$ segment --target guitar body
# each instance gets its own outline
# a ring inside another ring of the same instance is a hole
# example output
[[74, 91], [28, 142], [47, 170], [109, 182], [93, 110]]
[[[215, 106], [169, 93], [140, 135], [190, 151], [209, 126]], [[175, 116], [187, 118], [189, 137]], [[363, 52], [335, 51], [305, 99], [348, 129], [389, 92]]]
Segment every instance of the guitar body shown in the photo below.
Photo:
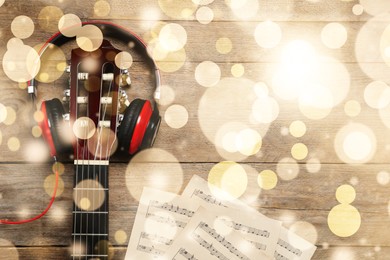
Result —
[[71, 54], [70, 103], [70, 120], [73, 131], [76, 138], [73, 146], [75, 167], [73, 199], [74, 199], [72, 241], [72, 259], [108, 259], [109, 210], [108, 169], [110, 155], [115, 151], [117, 143], [116, 134], [118, 122], [118, 97], [120, 69], [115, 64], [114, 58], [120, 51], [114, 48], [108, 41], [104, 40], [100, 48], [92, 52], [87, 52], [80, 49], [74, 49]]

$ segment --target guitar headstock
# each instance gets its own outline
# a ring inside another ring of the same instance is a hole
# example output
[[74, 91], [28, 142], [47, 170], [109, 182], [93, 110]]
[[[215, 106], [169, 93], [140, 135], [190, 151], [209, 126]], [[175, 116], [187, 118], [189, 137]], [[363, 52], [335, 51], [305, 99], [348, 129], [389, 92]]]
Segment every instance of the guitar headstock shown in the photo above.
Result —
[[74, 149], [74, 160], [107, 160], [115, 152], [117, 145], [116, 133], [118, 124], [118, 96], [121, 72], [115, 63], [115, 57], [120, 51], [113, 47], [108, 41], [104, 40], [100, 48], [91, 52], [82, 50], [80, 48], [72, 50], [71, 56], [70, 79], [70, 122], [75, 136]]

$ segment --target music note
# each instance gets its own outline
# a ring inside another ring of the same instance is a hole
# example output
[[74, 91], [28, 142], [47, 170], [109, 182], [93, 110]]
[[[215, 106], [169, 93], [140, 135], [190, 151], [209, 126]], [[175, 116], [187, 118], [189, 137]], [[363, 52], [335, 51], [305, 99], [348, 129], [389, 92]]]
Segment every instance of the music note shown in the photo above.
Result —
[[182, 208], [171, 203], [161, 203], [157, 201], [150, 201], [150, 206], [153, 207], [166, 210], [170, 212], [175, 213], [189, 217], [189, 218], [193, 216], [194, 212], [185, 208]]
[[157, 243], [168, 245], [171, 245], [173, 241], [174, 240], [165, 237], [154, 234], [149, 234], [145, 232], [142, 232], [141, 234], [141, 238], [146, 239], [152, 242]]
[[294, 247], [289, 243], [281, 239], [279, 239], [277, 243], [280, 247], [284, 248], [290, 252], [297, 256], [301, 256], [302, 255], [302, 251], [297, 248]]
[[151, 254], [160, 256], [164, 254], [164, 251], [160, 251], [162, 250], [157, 249], [153, 246], [147, 246], [138, 244], [137, 246], [137, 250], [138, 250]]

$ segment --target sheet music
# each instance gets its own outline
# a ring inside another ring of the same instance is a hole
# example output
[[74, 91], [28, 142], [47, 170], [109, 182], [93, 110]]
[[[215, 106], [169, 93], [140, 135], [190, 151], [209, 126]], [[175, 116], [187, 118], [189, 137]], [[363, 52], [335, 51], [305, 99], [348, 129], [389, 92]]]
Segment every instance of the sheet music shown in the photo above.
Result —
[[140, 201], [127, 250], [125, 260], [154, 259], [160, 259], [177, 236], [184, 228], [197, 209], [199, 208], [199, 204], [187, 198], [182, 197], [175, 194], [154, 189], [148, 188], [144, 188]]
[[297, 235], [283, 227], [282, 228], [277, 244], [276, 249], [273, 257], [277, 260], [297, 260], [295, 259], [304, 260], [310, 260], [313, 255], [317, 247]]
[[240, 232], [233, 229], [225, 235], [217, 231], [217, 227], [213, 227], [218, 220], [218, 216], [201, 207], [198, 210], [184, 229], [175, 240], [163, 258], [165, 260], [184, 260], [207, 259], [238, 260], [252, 260], [271, 259], [263, 253], [258, 250], [254, 245], [242, 237]]
[[[187, 196], [196, 201], [203, 207], [209, 211], [213, 212], [222, 218], [226, 219], [226, 225], [240, 232], [243, 237], [254, 244], [257, 249], [272, 257], [275, 251], [281, 228], [281, 222], [271, 219], [256, 211], [240, 201], [236, 199], [229, 200], [229, 201], [216, 198], [210, 191], [207, 182], [198, 176], [194, 176], [189, 183], [181, 196]], [[240, 209], [242, 214], [237, 214], [237, 209]]]
[[215, 193], [216, 188], [213, 188], [213, 194], [210, 190], [208, 182], [199, 176], [194, 175], [183, 192], [182, 196], [188, 197], [198, 202], [203, 207], [211, 211], [214, 209], [217, 211], [222, 212], [221, 206], [227, 209], [238, 209], [247, 213], [239, 214], [238, 219], [234, 219], [236, 224], [242, 224], [252, 228], [262, 229], [259, 223], [254, 221], [251, 223], [246, 220], [242, 223], [247, 216], [252, 214], [266, 223], [270, 224], [264, 230], [269, 231], [270, 235], [269, 239], [259, 236], [254, 236], [247, 233], [242, 235], [248, 240], [253, 242], [258, 249], [264, 249], [264, 245], [266, 246], [265, 253], [271, 256], [278, 260], [302, 260], [311, 259], [317, 247], [281, 226], [280, 222], [276, 221], [279, 225], [269, 223], [268, 219], [268, 218], [239, 200], [227, 197], [223, 192], [219, 193]]

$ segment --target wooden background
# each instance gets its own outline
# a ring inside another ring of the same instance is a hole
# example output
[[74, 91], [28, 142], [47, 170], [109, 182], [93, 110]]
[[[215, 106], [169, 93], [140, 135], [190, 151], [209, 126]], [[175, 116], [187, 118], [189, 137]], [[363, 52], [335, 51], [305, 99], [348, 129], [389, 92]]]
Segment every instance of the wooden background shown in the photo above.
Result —
[[[55, 17], [40, 17], [39, 13], [45, 6], [58, 6], [64, 14], [74, 13], [83, 20], [96, 19], [109, 20], [129, 28], [146, 38], [150, 37], [153, 25], [160, 21], [179, 24], [187, 31], [186, 56], [185, 63], [176, 72], [162, 72], [162, 83], [173, 90], [175, 97], [170, 104], [159, 106], [163, 120], [155, 146], [172, 155], [176, 160], [164, 157], [157, 163], [150, 162], [147, 167], [150, 171], [144, 175], [132, 175], [130, 163], [119, 157], [114, 157], [110, 166], [110, 238], [112, 259], [123, 259], [127, 242], [130, 236], [138, 203], [137, 198], [143, 185], [159, 186], [168, 191], [181, 192], [193, 174], [197, 174], [206, 179], [211, 168], [216, 164], [227, 159], [219, 154], [214, 144], [206, 138], [201, 129], [199, 115], [199, 101], [208, 88], [199, 85], [195, 78], [196, 67], [203, 61], [212, 61], [220, 67], [222, 78], [231, 77], [231, 67], [235, 64], [242, 64], [245, 69], [244, 78], [268, 84], [269, 94], [279, 103], [279, 115], [270, 125], [267, 133], [262, 139], [262, 146], [259, 153], [237, 162], [253, 170], [248, 172], [249, 185], [242, 199], [272, 218], [282, 220], [286, 228], [300, 220], [309, 223], [315, 227], [317, 251], [312, 259], [389, 259], [390, 251], [389, 183], [378, 183], [377, 173], [388, 170], [390, 132], [380, 118], [377, 110], [370, 107], [365, 103], [364, 94], [366, 86], [375, 80], [390, 81], [387, 64], [379, 57], [365, 55], [364, 59], [358, 59], [355, 52], [360, 30], [374, 15], [366, 13], [354, 15], [352, 9], [359, 1], [324, 0], [320, 1], [288, 0], [260, 0], [257, 14], [245, 20], [240, 19], [223, 0], [216, 0], [207, 6], [214, 11], [214, 20], [206, 25], [198, 22], [194, 13], [186, 17], [174, 17], [164, 12], [162, 6], [174, 11], [190, 6], [193, 13], [199, 8], [193, 5], [191, 1], [117, 0], [108, 1], [111, 10], [102, 18], [94, 12], [95, 1], [68, 0], [52, 1], [37, 1], [7, 0], [0, 8], [0, 53], [2, 57], [6, 53], [8, 40], [12, 38], [11, 23], [16, 16], [23, 15], [29, 16], [35, 23], [34, 35], [22, 41], [31, 46], [44, 42], [53, 32], [45, 30], [39, 21], [57, 24]], [[16, 82], [12, 81], [0, 69], [0, 103], [15, 110], [16, 121], [0, 124], [0, 217], [14, 219], [23, 218], [37, 214], [45, 207], [50, 197], [44, 189], [45, 180], [51, 173], [51, 162], [34, 163], [27, 159], [26, 152], [29, 143], [34, 139], [28, 117], [30, 109], [27, 93]], [[272, 92], [272, 74], [268, 71], [280, 65], [280, 55], [284, 46], [295, 40], [304, 40], [310, 43], [319, 54], [335, 58], [343, 64], [349, 73], [351, 85], [347, 97], [334, 108], [328, 116], [320, 120], [307, 119], [300, 111], [296, 100], [286, 102]], [[0, 259], [66, 259], [71, 231], [72, 187], [73, 165], [68, 161], [61, 177], [63, 190], [46, 217], [30, 224], [13, 226], [0, 225]], [[351, 122], [364, 124], [373, 132], [377, 139], [375, 153], [368, 163], [355, 165], [345, 163], [336, 155], [334, 142], [336, 135], [341, 128]], [[347, 238], [338, 237], [329, 230], [327, 219], [330, 210], [338, 204], [335, 195], [337, 188], [344, 184], [350, 184], [356, 189], [356, 198], [352, 204], [360, 212], [362, 223], [357, 233]], [[306, 144], [309, 154], [304, 160], [298, 160], [299, 174], [295, 179], [287, 181], [279, 178], [276, 188], [262, 192], [257, 184], [257, 173], [267, 169], [277, 172], [277, 166], [280, 160], [291, 156], [291, 147], [297, 142]], [[142, 57], [134, 53], [134, 65], [131, 71], [133, 86], [128, 92], [131, 97], [150, 95], [152, 83]], [[265, 20], [276, 22], [282, 29], [282, 40], [275, 48], [265, 49], [258, 46], [254, 38], [256, 25]], [[321, 40], [321, 31], [329, 22], [338, 22], [346, 28], [348, 36], [346, 43], [340, 48], [334, 49], [327, 48]], [[180, 129], [170, 128], [164, 119], [165, 112], [171, 104], [183, 105], [188, 112], [188, 122]], [[47, 99], [61, 96], [66, 80], [66, 75], [53, 84], [40, 84], [39, 99]], [[302, 120], [308, 130], [303, 137], [297, 138], [288, 133], [282, 134], [294, 120]], [[220, 37], [228, 37], [232, 42], [232, 51], [227, 54], [219, 54], [214, 45]], [[358, 101], [362, 107], [360, 113], [354, 117], [347, 116], [343, 108], [348, 100]], [[319, 172], [309, 173], [306, 162], [312, 158], [317, 159], [321, 166]], [[18, 151], [9, 151], [8, 140], [14, 136], [22, 143]], [[153, 172], [159, 170], [166, 185], [153, 183]], [[361, 68], [368, 66], [377, 72], [377, 77], [373, 79], [365, 74]], [[368, 39], [367, 49], [380, 47], [377, 39]], [[127, 237], [123, 243], [123, 237], [114, 237], [124, 232]]]

